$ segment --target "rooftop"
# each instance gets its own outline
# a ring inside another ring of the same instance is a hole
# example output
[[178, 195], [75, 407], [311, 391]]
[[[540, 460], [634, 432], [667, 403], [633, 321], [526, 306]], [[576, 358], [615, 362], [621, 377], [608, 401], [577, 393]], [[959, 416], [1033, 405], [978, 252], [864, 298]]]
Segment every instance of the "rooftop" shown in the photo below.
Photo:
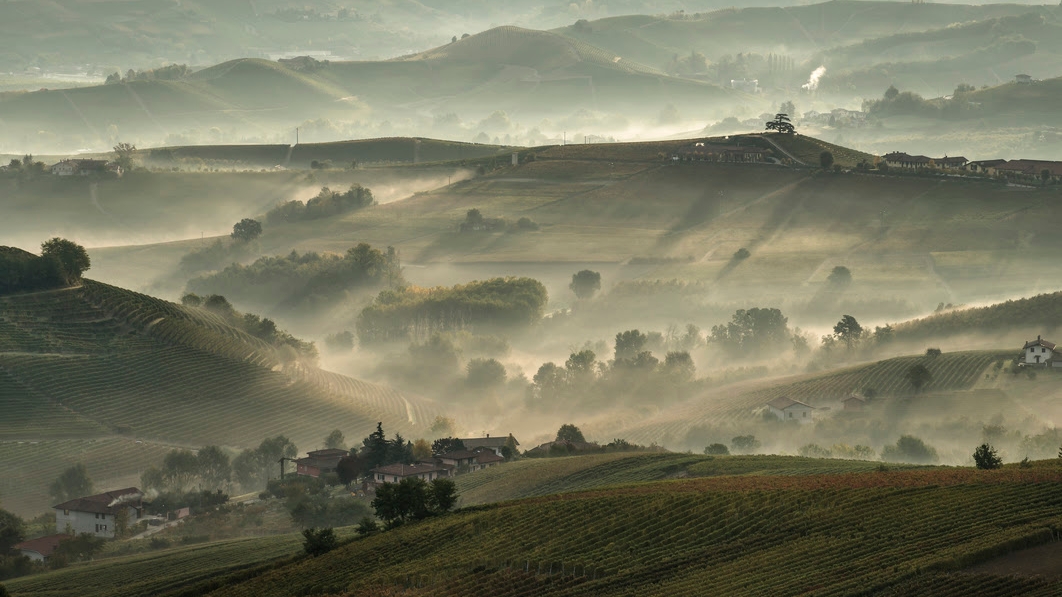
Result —
[[89, 496], [81, 497], [53, 506], [54, 509], [104, 514], [110, 514], [114, 512], [115, 507], [123, 503], [139, 503], [144, 494], [137, 488], [132, 487]]
[[784, 410], [793, 406], [799, 405], [808, 408], [815, 409], [815, 407], [802, 402], [791, 399], [787, 397], [779, 397], [768, 402], [768, 405], [780, 410]]
[[55, 534], [34, 539], [15, 544], [13, 550], [24, 550], [39, 553], [42, 557], [47, 558], [51, 555], [63, 540], [72, 539], [73, 535], [61, 534]]
[[401, 477], [405, 477], [432, 472], [446, 472], [450, 469], [431, 463], [425, 463], [419, 462], [413, 465], [399, 464], [395, 464], [374, 468], [369, 472]]

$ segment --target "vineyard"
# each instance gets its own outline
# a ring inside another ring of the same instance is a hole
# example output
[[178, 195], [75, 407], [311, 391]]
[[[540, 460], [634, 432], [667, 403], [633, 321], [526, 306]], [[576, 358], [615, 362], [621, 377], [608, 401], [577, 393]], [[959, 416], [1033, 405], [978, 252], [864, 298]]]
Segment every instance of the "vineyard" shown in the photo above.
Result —
[[660, 441], [665, 437], [682, 438], [692, 425], [732, 423], [751, 420], [771, 399], [784, 396], [818, 407], [826, 406], [837, 408], [840, 400], [871, 388], [881, 397], [900, 397], [913, 395], [916, 391], [905, 376], [911, 366], [922, 363], [930, 372], [933, 379], [920, 390], [924, 394], [970, 390], [988, 368], [1005, 362], [1013, 357], [1013, 351], [968, 351], [943, 354], [936, 357], [915, 356], [901, 357], [831, 371], [784, 379], [769, 385], [756, 384], [754, 388], [736, 392], [725, 387], [709, 391], [703, 396], [676, 407], [624, 432], [628, 440], [638, 442]]
[[873, 155], [830, 143], [804, 135], [785, 135], [779, 134], [770, 136], [771, 139], [795, 157], [809, 166], [816, 167], [820, 165], [821, 152], [830, 151], [834, 158], [834, 163], [847, 168], [853, 168], [860, 162], [874, 163], [875, 159]]
[[[331, 429], [339, 428], [352, 437], [369, 433], [379, 421], [389, 430], [413, 436], [439, 413], [431, 403], [392, 390], [307, 366], [285, 364], [272, 346], [230, 326], [209, 311], [193, 309], [88, 280], [80, 288], [0, 298], [0, 400], [5, 416], [0, 419], [0, 439], [25, 440], [119, 436], [188, 445], [218, 444], [235, 447], [256, 446], [263, 438], [283, 434], [304, 449], [315, 449]], [[38, 496], [52, 477], [12, 487], [4, 493], [5, 501]], [[33, 468], [32, 462], [13, 462], [11, 466]], [[126, 467], [123, 474], [136, 476], [138, 467]]]
[[303, 560], [210, 593], [221, 596], [314, 594], [375, 595], [402, 592], [414, 595], [800, 595], [874, 595], [878, 594], [1003, 595], [1058, 592], [1060, 581], [963, 574], [959, 571], [1002, 554], [1054, 540], [1062, 529], [1062, 471], [1055, 462], [1027, 469], [1009, 468], [998, 471], [951, 469], [857, 473], [837, 475], [723, 477], [659, 482], [483, 506], [356, 541], [324, 556]]
[[[669, 453], [635, 453], [601, 454], [543, 459], [525, 459], [459, 477], [457, 482], [464, 506], [592, 489], [624, 484], [654, 481], [682, 477], [758, 475], [787, 475], [791, 476], [873, 471], [879, 466], [878, 462], [846, 460], [828, 460], [786, 456], [734, 456], [722, 457]], [[914, 467], [907, 465], [891, 466], [895, 469]]]

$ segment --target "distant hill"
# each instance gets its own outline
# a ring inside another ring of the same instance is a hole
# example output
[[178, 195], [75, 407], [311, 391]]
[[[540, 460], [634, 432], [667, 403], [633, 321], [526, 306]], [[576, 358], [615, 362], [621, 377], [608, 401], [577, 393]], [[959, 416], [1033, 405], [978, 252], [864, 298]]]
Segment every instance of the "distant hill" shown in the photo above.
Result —
[[207, 134], [208, 128], [227, 138], [284, 138], [302, 123], [354, 122], [367, 119], [412, 118], [428, 111], [444, 114], [452, 111], [478, 121], [497, 111], [522, 114], [524, 118], [565, 117], [578, 110], [619, 110], [637, 116], [648, 102], [656, 112], [669, 102], [681, 108], [736, 98], [733, 92], [701, 82], [674, 78], [592, 46], [551, 33], [502, 26], [426, 52], [393, 60], [368, 62], [312, 61], [308, 67], [246, 57], [210, 67], [178, 80], [139, 80], [67, 90], [48, 90], [0, 95], [0, 133], [12, 140], [10, 151], [64, 146], [70, 149], [106, 143], [116, 128], [124, 138], [151, 140], [154, 145], [171, 136]]
[[[1029, 338], [1062, 330], [1062, 292], [1054, 292], [999, 303], [982, 307], [952, 309], [923, 318], [901, 323], [895, 326], [896, 340], [931, 340], [940, 341], [951, 337], [966, 336], [975, 331], [979, 333], [1023, 333]], [[1020, 347], [1015, 346], [1015, 355]]]

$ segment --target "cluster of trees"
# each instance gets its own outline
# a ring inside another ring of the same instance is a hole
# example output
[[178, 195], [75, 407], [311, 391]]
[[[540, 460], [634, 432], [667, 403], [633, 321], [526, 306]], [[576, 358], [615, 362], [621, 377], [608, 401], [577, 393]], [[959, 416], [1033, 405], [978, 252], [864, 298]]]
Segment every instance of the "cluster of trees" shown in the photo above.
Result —
[[761, 447], [761, 443], [755, 436], [750, 434], [733, 437], [729, 449], [726, 444], [718, 443], [714, 443], [707, 445], [702, 452], [707, 455], [728, 455], [732, 452], [742, 454], [749, 454], [753, 453]]
[[383, 519], [389, 528], [411, 520], [418, 520], [448, 512], [456, 505], [458, 495], [454, 481], [447, 478], [439, 478], [428, 482], [419, 478], [407, 478], [398, 483], [385, 483], [376, 489], [376, 495], [371, 504], [378, 518]]
[[226, 451], [217, 446], [206, 446], [195, 452], [182, 449], [174, 449], [165, 456], [161, 467], [150, 467], [141, 474], [141, 485], [146, 490], [154, 490], [161, 493], [170, 492], [183, 493], [195, 486], [200, 489], [217, 490], [227, 487], [231, 482], [233, 470], [231, 461]]
[[90, 268], [90, 258], [85, 248], [71, 241], [56, 237], [42, 243], [40, 256], [12, 247], [0, 247], [0, 294], [48, 289], [80, 283], [83, 272]]
[[779, 347], [798, 343], [802, 336], [792, 333], [788, 327], [788, 320], [778, 308], [753, 308], [736, 310], [729, 323], [713, 326], [708, 337], [708, 342], [716, 345], [723, 349], [726, 354], [737, 356], [745, 356], [765, 353], [767, 351], [777, 351]]
[[42, 161], [34, 160], [32, 155], [27, 154], [20, 159], [15, 158], [11, 159], [7, 166], [6, 173], [7, 175], [23, 179], [32, 179], [44, 174], [45, 170], [45, 165]]
[[188, 282], [188, 289], [191, 293], [228, 295], [241, 302], [275, 305], [279, 303], [291, 306], [310, 306], [333, 301], [351, 289], [401, 286], [404, 282], [399, 257], [394, 247], [388, 247], [384, 252], [365, 243], [359, 243], [341, 255], [312, 252], [300, 254], [294, 250], [286, 256], [261, 257], [249, 265], [234, 263], [219, 272], [195, 278]]
[[583, 270], [573, 274], [569, 289], [580, 299], [590, 299], [601, 287], [601, 273], [590, 270]]
[[156, 69], [140, 70], [129, 69], [124, 77], [118, 72], [113, 73], [106, 78], [105, 84], [115, 84], [139, 80], [163, 80], [167, 81], [180, 80], [185, 78], [192, 74], [193, 70], [185, 64], [171, 64]]
[[293, 200], [282, 203], [267, 212], [266, 219], [269, 224], [289, 223], [324, 218], [346, 213], [374, 205], [376, 201], [371, 190], [354, 183], [347, 191], [343, 192], [332, 191], [329, 187], [322, 187], [318, 195], [305, 202]]
[[[418, 456], [414, 450], [414, 444], [396, 433], [392, 439], [388, 439], [382, 427], [382, 423], [378, 423], [376, 430], [362, 440], [362, 444], [360, 448], [351, 449], [351, 454], [340, 460], [337, 466], [337, 472], [339, 481], [347, 485], [368, 474], [371, 469], [392, 464], [411, 464], [415, 462]], [[419, 456], [424, 456], [423, 451], [429, 449], [425, 441]], [[430, 452], [426, 455], [430, 457]]]
[[239, 313], [224, 296], [215, 294], [203, 296], [193, 293], [187, 293], [182, 298], [182, 304], [187, 307], [203, 308], [220, 316], [231, 325], [280, 349], [282, 356], [289, 360], [301, 359], [310, 362], [316, 362], [319, 356], [314, 342], [302, 340], [279, 328], [273, 320], [250, 313]]
[[245, 489], [265, 487], [270, 479], [279, 478], [281, 471], [281, 458], [292, 459], [299, 453], [296, 445], [289, 439], [281, 434], [274, 437], [263, 440], [257, 448], [243, 450], [232, 461], [232, 478]]
[[545, 286], [538, 281], [530, 278], [507, 277], [474, 282], [449, 288], [443, 287], [429, 288], [409, 287], [381, 292], [372, 303], [360, 313], [357, 322], [357, 331], [360, 341], [364, 344], [427, 338], [438, 332], [495, 327], [508, 327], [532, 325], [541, 319], [548, 296]]
[[594, 350], [585, 349], [571, 354], [562, 366], [549, 361], [539, 367], [528, 390], [527, 403], [529, 407], [538, 410], [549, 410], [561, 405], [599, 406], [623, 400], [637, 401], [650, 396], [656, 401], [676, 399], [685, 396], [694, 385], [696, 368], [688, 351], [669, 351], [662, 363], [647, 347], [651, 338], [638, 330], [629, 330], [616, 334], [613, 359], [606, 362], [598, 360]]
[[284, 506], [294, 523], [307, 530], [317, 527], [351, 526], [370, 514], [370, 510], [364, 501], [348, 495], [334, 496], [327, 479], [304, 476], [289, 476], [283, 480], [270, 480], [267, 486], [267, 493], [284, 500]]

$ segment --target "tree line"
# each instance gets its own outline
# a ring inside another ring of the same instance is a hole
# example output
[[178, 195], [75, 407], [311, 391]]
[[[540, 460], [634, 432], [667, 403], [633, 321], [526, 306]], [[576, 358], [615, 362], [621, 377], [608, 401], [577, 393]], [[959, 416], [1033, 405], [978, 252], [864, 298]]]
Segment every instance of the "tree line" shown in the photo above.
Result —
[[267, 212], [266, 219], [268, 224], [292, 223], [301, 221], [325, 218], [346, 213], [374, 205], [376, 201], [371, 190], [354, 183], [346, 192], [333, 191], [328, 187], [322, 187], [318, 195], [305, 202], [294, 200], [283, 202]]
[[495, 327], [514, 327], [534, 324], [541, 319], [548, 296], [545, 286], [539, 281], [524, 277], [508, 277], [473, 282], [452, 287], [421, 288], [412, 286], [381, 292], [369, 306], [362, 310], [357, 319], [357, 332], [360, 341], [364, 344], [427, 338], [438, 332]]
[[276, 304], [280, 303], [290, 306], [310, 306], [332, 301], [351, 289], [387, 286], [401, 286], [404, 282], [400, 260], [397, 252], [392, 246], [382, 251], [366, 243], [359, 243], [341, 255], [311, 252], [301, 254], [294, 250], [286, 256], [271, 256], [261, 257], [249, 265], [234, 263], [218, 272], [189, 280], [187, 287], [189, 292], [223, 294], [244, 302]]
[[186, 307], [202, 308], [221, 317], [232, 326], [260, 339], [281, 350], [281, 355], [288, 360], [302, 359], [309, 362], [316, 362], [319, 354], [314, 342], [302, 340], [279, 328], [273, 320], [250, 313], [239, 313], [224, 296], [215, 294], [203, 296], [188, 292], [182, 298], [182, 304]]

